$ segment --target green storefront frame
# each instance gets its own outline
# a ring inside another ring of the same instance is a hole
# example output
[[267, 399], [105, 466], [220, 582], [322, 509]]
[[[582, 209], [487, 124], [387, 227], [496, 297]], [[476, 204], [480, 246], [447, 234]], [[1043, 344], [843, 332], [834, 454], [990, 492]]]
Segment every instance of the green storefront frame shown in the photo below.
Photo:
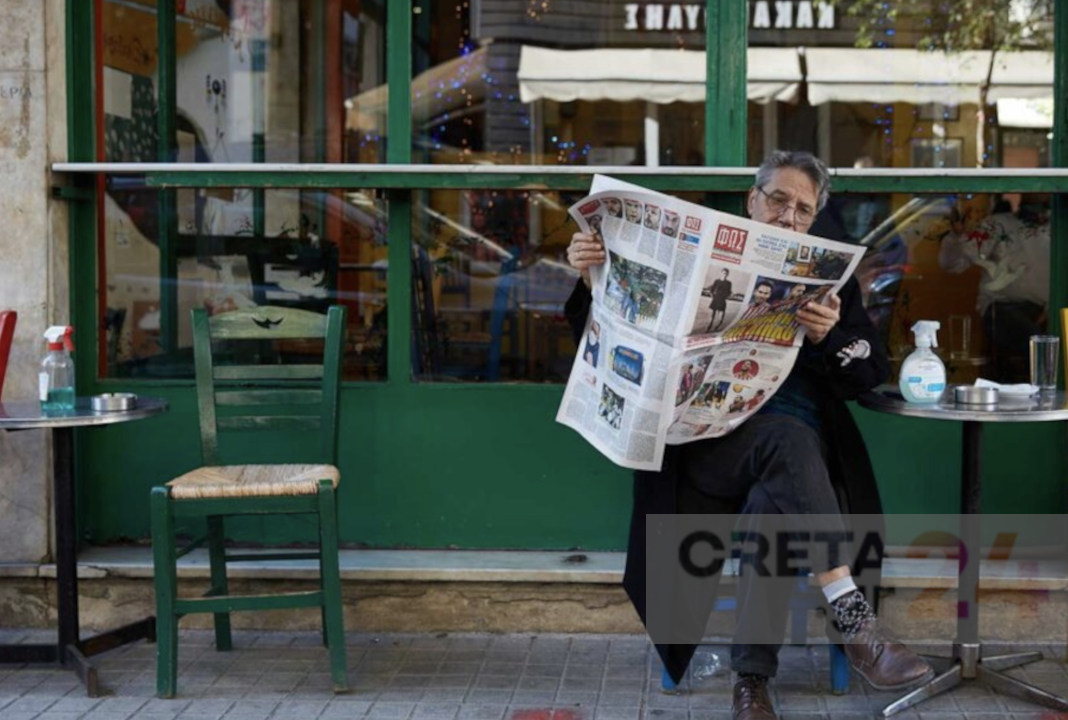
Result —
[[[139, 171], [150, 185], [165, 188], [214, 186], [385, 189], [390, 204], [388, 381], [380, 383], [348, 383], [343, 387], [340, 460], [344, 479], [340, 508], [342, 541], [381, 547], [569, 548], [620, 550], [624, 545], [630, 499], [629, 474], [607, 462], [570, 431], [552, 422], [561, 394], [560, 386], [419, 384], [411, 377], [410, 253], [412, 193], [429, 188], [517, 188], [580, 189], [589, 185], [591, 174], [532, 167], [497, 168], [487, 172], [412, 166], [409, 143], [388, 144], [389, 166], [306, 167], [296, 172], [222, 168], [179, 170], [144, 165]], [[148, 489], [198, 462], [195, 391], [191, 381], [120, 381], [100, 378], [94, 349], [100, 340], [96, 315], [97, 249], [95, 201], [99, 175], [70, 168], [64, 173], [71, 210], [71, 315], [81, 337], [78, 386], [80, 395], [124, 389], [167, 398], [172, 412], [154, 421], [85, 432], [77, 438], [79, 514], [83, 535], [95, 543], [148, 537]], [[708, 191], [720, 207], [737, 210], [739, 193], [749, 186], [749, 175], [729, 170], [744, 163], [746, 123], [745, 76], [746, 9], [744, 2], [707, 0], [708, 89], [705, 112], [707, 173], [685, 174], [639, 170], [627, 179], [663, 191]], [[888, 513], [953, 512], [958, 507], [959, 427], [891, 418], [856, 410], [877, 469]], [[1066, 508], [1064, 427], [995, 427], [988, 434], [984, 507], [990, 512], [1063, 512]], [[995, 192], [1039, 190], [1056, 191], [1051, 277], [1051, 308], [1068, 305], [1068, 259], [1065, 255], [1068, 172], [1029, 176], [991, 169], [977, 174], [863, 176], [845, 175], [834, 178], [838, 192]], [[93, 54], [93, 2], [67, 0], [69, 158], [73, 163], [91, 163], [96, 157], [96, 132], [90, 121], [97, 84]], [[388, 0], [387, 55], [389, 138], [411, 137], [410, 89], [412, 12], [410, 0]], [[1056, 26], [1055, 98], [1068, 97], [1068, 22]], [[302, 539], [310, 528], [273, 524], [235, 529], [238, 536], [276, 541]], [[1054, 166], [1068, 167], [1068, 102], [1055, 107]], [[162, 82], [160, 131], [172, 132], [173, 83]], [[1068, 18], [1068, 0], [1056, 0], [1058, 17]], [[160, 272], [171, 272], [163, 258]]]

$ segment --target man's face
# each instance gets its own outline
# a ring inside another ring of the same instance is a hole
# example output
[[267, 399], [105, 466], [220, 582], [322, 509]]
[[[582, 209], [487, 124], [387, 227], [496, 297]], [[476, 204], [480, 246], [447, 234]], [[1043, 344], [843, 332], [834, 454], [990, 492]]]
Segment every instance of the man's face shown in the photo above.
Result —
[[725, 270], [721, 273], [721, 279], [725, 280], [729, 277], [729, 272]]
[[754, 289], [753, 298], [753, 304], [757, 305], [765, 303], [769, 300], [772, 292], [771, 287], [765, 284], [761, 284]]
[[[753, 220], [804, 233], [809, 229], [814, 222], [818, 198], [818, 192], [815, 183], [803, 172], [795, 168], [786, 167], [776, 170], [767, 184], [759, 189], [753, 188], [748, 192], [747, 211]], [[808, 218], [798, 218], [798, 210], [802, 211], [803, 216], [808, 211]]]

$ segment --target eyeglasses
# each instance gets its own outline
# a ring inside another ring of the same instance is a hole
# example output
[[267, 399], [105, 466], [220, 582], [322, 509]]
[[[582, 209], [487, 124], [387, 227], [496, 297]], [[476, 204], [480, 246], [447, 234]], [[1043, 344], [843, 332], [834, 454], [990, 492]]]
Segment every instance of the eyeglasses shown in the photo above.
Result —
[[784, 195], [778, 192], [768, 193], [761, 187], [756, 187], [757, 191], [764, 195], [766, 204], [771, 211], [779, 217], [788, 210], [793, 210], [794, 214], [795, 220], [802, 224], [807, 224], [812, 222], [816, 216], [816, 211], [810, 207], [803, 205], [791, 205], [789, 199]]

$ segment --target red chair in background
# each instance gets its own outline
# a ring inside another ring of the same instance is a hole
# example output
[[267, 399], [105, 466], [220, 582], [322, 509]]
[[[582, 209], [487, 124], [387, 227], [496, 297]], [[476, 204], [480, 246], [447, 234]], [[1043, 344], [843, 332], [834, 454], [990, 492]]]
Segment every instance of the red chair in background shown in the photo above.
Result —
[[2, 398], [3, 385], [7, 367], [9, 355], [18, 314], [14, 311], [2, 311], [0, 314], [0, 398]]

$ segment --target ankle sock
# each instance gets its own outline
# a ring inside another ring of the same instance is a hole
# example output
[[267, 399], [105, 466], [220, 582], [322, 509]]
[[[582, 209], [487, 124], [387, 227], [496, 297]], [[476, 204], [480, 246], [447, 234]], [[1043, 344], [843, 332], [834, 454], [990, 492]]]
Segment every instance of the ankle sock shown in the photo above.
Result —
[[850, 642], [860, 629], [867, 623], [875, 619], [875, 615], [863, 594], [854, 588], [852, 591], [838, 597], [830, 603], [835, 613], [837, 626], [846, 642]]
[[738, 680], [751, 680], [758, 682], [766, 683], [769, 678], [768, 676], [756, 673], [738, 672]]

